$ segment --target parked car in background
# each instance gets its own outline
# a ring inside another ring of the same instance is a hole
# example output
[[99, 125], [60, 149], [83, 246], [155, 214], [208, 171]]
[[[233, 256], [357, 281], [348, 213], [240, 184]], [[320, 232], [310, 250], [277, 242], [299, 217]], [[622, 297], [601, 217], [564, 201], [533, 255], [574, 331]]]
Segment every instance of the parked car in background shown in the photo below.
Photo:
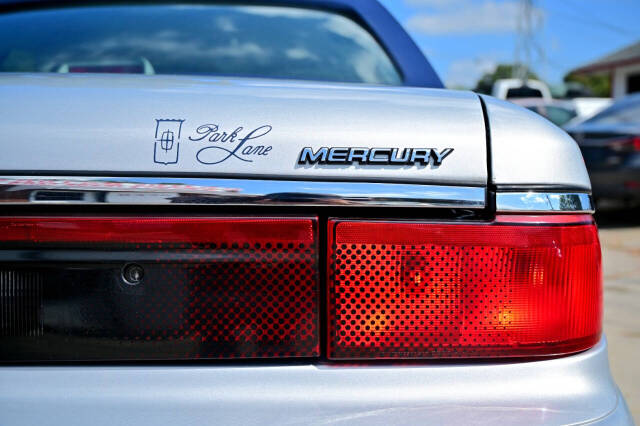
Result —
[[540, 114], [559, 126], [576, 124], [589, 118], [606, 107], [611, 103], [611, 98], [583, 97], [576, 97], [556, 99], [552, 97], [552, 91], [546, 83], [538, 80], [524, 80], [514, 78], [510, 79], [497, 79], [493, 86], [492, 96], [513, 102]]
[[601, 253], [590, 194], [591, 184], [576, 143], [563, 131], [542, 118], [511, 103], [469, 92], [445, 90], [430, 64], [399, 24], [375, 0], [306, 0], [137, 3], [134, 7], [116, 1], [3, 0], [0, 4], [0, 318], [0, 425], [156, 425], [375, 424], [379, 425], [468, 424], [631, 424], [630, 413], [609, 371], [606, 340], [602, 332]]
[[582, 123], [567, 128], [567, 130], [580, 146], [592, 182], [593, 194], [596, 199], [613, 199], [628, 202], [640, 202], [640, 94], [633, 94], [626, 97]]
[[612, 98], [600, 97], [577, 97], [566, 100], [572, 103], [577, 116], [574, 120], [575, 124], [590, 118], [611, 105], [613, 101]]
[[496, 80], [493, 86], [491, 95], [499, 99], [510, 100], [525, 98], [539, 98], [548, 101], [552, 100], [551, 92], [548, 86], [543, 82], [531, 79], [525, 80], [514, 78], [509, 79], [500, 79]]
[[560, 100], [549, 100], [541, 98], [522, 98], [520, 99], [511, 99], [512, 102], [539, 114], [546, 118], [556, 125], [561, 127], [577, 117], [577, 113], [572, 102]]
[[568, 82], [555, 87], [552, 91], [554, 98], [572, 103], [577, 116], [568, 124], [576, 124], [593, 116], [608, 106], [612, 104], [612, 98], [608, 97], [602, 97], [594, 96], [592, 91], [581, 83], [573, 82]]

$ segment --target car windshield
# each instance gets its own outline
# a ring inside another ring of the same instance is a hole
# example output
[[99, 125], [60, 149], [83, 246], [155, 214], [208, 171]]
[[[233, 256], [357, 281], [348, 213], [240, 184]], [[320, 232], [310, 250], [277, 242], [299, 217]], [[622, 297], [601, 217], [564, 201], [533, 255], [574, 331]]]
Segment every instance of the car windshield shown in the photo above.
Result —
[[552, 122], [558, 126], [562, 126], [567, 123], [572, 119], [576, 117], [577, 115], [575, 111], [560, 107], [550, 106], [544, 106], [544, 115]]
[[640, 124], [640, 96], [634, 96], [633, 98], [627, 99], [613, 105], [586, 121], [586, 123], [603, 124]]
[[220, 5], [164, 5], [143, 6], [101, 6], [35, 10], [0, 15], [0, 72], [102, 72], [119, 73], [217, 75], [280, 78], [396, 85], [402, 84], [401, 77], [386, 52], [369, 32], [345, 16], [318, 10], [285, 7]]

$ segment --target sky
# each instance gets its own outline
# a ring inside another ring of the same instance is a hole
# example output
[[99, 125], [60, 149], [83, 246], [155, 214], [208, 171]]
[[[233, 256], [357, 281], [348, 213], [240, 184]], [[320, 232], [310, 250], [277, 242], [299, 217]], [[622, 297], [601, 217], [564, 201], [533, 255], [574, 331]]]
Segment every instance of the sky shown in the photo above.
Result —
[[[407, 30], [417, 43], [448, 87], [463, 87], [472, 88], [483, 73], [492, 71], [498, 63], [513, 63], [518, 51], [523, 59], [526, 49], [516, 47], [523, 44], [518, 37], [518, 28], [522, 22], [523, 9], [521, 0], [379, 0]], [[551, 84], [560, 84], [566, 73], [572, 69], [640, 40], [640, 0], [532, 0], [531, 19], [533, 27], [533, 41], [529, 42], [532, 68], [541, 78]]]

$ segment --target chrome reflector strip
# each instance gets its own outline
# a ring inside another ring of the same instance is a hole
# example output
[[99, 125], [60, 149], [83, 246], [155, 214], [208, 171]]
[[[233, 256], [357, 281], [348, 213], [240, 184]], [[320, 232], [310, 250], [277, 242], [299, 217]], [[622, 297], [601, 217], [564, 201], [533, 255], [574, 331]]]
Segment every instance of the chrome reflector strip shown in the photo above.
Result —
[[497, 212], [549, 212], [560, 213], [564, 212], [569, 213], [594, 213], [594, 208], [590, 194], [583, 193], [561, 193], [539, 192], [529, 191], [531, 192], [505, 192], [496, 194], [496, 208]]
[[486, 189], [481, 187], [426, 185], [419, 184], [273, 180], [198, 178], [104, 177], [39, 177], [17, 176], [0, 178], [0, 204], [90, 204], [145, 205], [173, 204], [190, 205], [204, 204], [213, 205], [322, 206], [375, 207], [436, 207], [481, 209], [485, 207]]

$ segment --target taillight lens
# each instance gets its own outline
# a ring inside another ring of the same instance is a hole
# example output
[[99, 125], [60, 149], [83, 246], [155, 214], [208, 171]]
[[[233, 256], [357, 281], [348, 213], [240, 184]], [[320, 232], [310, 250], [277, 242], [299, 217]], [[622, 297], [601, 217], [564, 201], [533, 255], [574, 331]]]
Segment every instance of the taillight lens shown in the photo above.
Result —
[[[319, 357], [319, 324], [318, 239], [316, 218], [186, 217], [0, 217], [0, 360], [138, 360], [157, 359]], [[380, 220], [330, 220], [328, 226], [328, 356], [332, 359], [376, 359], [479, 358], [554, 355], [579, 351], [594, 345], [600, 336], [602, 313], [600, 250], [595, 224], [589, 215], [510, 216], [500, 216], [492, 223], [438, 223]]]
[[627, 138], [619, 139], [609, 142], [609, 146], [615, 151], [623, 152], [627, 152], [640, 151], [640, 136], [633, 136]]
[[168, 217], [22, 217], [0, 219], [0, 360], [136, 360], [159, 359], [312, 357], [319, 355], [319, 292], [316, 218]]
[[453, 224], [362, 220], [330, 220], [329, 225], [329, 333], [328, 344], [330, 359], [362, 359], [503, 357], [553, 355], [579, 351], [596, 344], [601, 332], [602, 303], [600, 247], [596, 227], [590, 216], [504, 216], [489, 224], [457, 223]]

